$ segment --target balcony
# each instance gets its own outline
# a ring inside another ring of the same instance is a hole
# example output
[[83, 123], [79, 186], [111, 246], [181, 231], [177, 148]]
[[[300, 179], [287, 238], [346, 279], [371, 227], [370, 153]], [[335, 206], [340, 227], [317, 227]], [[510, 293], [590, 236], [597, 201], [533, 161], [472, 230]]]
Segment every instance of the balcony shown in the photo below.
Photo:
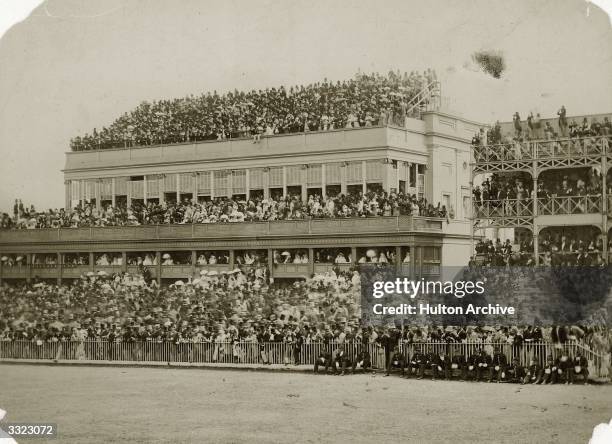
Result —
[[324, 274], [333, 271], [334, 268], [336, 268], [343, 272], [350, 271], [355, 265], [351, 263], [331, 264], [333, 263], [314, 263], [314, 274]]
[[305, 236], [337, 234], [348, 234], [355, 235], [373, 233], [419, 232], [442, 233], [443, 219], [410, 216], [387, 217], [297, 220], [282, 221], [176, 225], [155, 225], [108, 227], [70, 228], [21, 230], [0, 230], [0, 244], [19, 243], [17, 244], [72, 242], [76, 241], [87, 242], [95, 241], [189, 239], [211, 239], [246, 238], [265, 236]]
[[474, 160], [476, 164], [475, 172], [484, 172], [483, 166], [489, 164], [498, 166], [494, 170], [501, 170], [502, 165], [509, 170], [517, 169], [530, 170], [532, 160], [538, 160], [543, 162], [542, 167], [562, 167], [580, 160], [585, 163], [587, 158], [597, 161], [603, 156], [610, 155], [610, 148], [611, 136], [594, 136], [569, 139], [539, 140], [522, 142], [516, 141], [493, 145], [482, 145], [474, 147]]
[[181, 279], [185, 279], [193, 276], [193, 267], [190, 265], [161, 265], [161, 278]]
[[586, 214], [597, 214], [603, 212], [603, 199], [601, 195], [596, 196], [570, 196], [554, 197], [543, 199], [538, 199], [538, 215], [563, 215]]
[[273, 275], [276, 278], [283, 278], [310, 277], [310, 264], [274, 264]]
[[58, 265], [36, 264], [31, 264], [31, 276], [34, 278], [42, 278], [40, 279], [49, 278], [58, 278]]
[[477, 218], [487, 219], [502, 218], [527, 217], [532, 217], [534, 216], [532, 199], [524, 199], [520, 200], [514, 199], [508, 199], [504, 200], [484, 200], [481, 205], [475, 205], [475, 214]]

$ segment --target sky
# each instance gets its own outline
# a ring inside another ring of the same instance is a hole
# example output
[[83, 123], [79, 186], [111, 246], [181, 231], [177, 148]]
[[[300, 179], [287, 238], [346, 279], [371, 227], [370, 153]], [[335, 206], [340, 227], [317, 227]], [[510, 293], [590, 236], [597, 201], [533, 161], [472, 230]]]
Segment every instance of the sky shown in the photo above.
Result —
[[[301, 84], [327, 79], [344, 80], [359, 72], [436, 69], [449, 110], [479, 122], [508, 121], [516, 110], [523, 116], [532, 111], [551, 117], [563, 103], [571, 115], [612, 112], [612, 31], [610, 17], [593, 3], [580, 0], [387, 0], [377, 3], [353, 0], [298, 0], [179, 0], [171, 2], [160, 0], [0, 0], [0, 211], [12, 212], [12, 202], [17, 197], [39, 209], [63, 206], [64, 190], [62, 171], [70, 138], [106, 125], [142, 101], [185, 96], [214, 90], [221, 91]], [[484, 74], [471, 60], [471, 53], [481, 50], [502, 51], [508, 67], [499, 80]], [[610, 9], [612, 1], [603, 0], [604, 7]]]

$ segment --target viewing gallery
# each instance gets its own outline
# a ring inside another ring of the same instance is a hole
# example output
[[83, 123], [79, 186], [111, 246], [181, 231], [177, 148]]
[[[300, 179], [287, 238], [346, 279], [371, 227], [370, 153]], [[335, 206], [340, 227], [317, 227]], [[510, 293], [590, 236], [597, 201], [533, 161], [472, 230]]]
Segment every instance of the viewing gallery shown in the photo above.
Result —
[[[90, 272], [138, 272], [143, 266], [159, 282], [193, 278], [203, 271], [217, 273], [260, 268], [272, 279], [305, 278], [337, 268], [344, 271], [363, 263], [380, 262], [394, 266], [403, 276], [438, 276], [442, 265], [467, 265], [472, 247], [470, 237], [470, 156], [472, 135], [481, 127], [476, 123], [437, 111], [423, 109], [416, 118], [407, 118], [400, 124], [388, 120], [384, 124], [220, 140], [211, 140], [93, 150], [76, 150], [66, 153], [65, 176], [65, 207], [77, 210], [32, 218], [32, 224], [0, 230], [0, 278], [7, 282], [33, 279], [66, 281]], [[120, 224], [112, 208], [129, 208]], [[153, 208], [159, 209], [163, 216], [156, 218]], [[439, 202], [437, 207], [426, 202]]]

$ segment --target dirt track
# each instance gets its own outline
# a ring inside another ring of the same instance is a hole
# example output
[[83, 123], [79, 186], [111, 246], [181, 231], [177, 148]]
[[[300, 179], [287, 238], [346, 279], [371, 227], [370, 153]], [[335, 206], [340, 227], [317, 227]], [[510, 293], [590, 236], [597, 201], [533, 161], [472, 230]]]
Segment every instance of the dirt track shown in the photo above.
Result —
[[377, 375], [335, 376], [218, 370], [67, 367], [0, 365], [0, 407], [8, 411], [6, 422], [57, 422], [60, 443], [129, 442], [340, 442], [365, 443], [388, 442], [587, 443], [594, 425], [612, 418], [612, 386], [531, 386], [401, 379]]

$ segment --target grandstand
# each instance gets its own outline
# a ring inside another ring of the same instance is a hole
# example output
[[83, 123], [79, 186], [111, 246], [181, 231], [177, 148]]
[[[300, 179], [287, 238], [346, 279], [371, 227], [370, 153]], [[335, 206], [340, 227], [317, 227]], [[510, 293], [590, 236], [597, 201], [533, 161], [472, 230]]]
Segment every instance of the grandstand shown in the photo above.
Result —
[[[605, 265], [612, 259], [610, 246], [612, 201], [610, 165], [612, 160], [610, 114], [570, 117], [566, 117], [564, 107], [559, 112], [559, 118], [551, 119], [530, 116], [525, 122], [516, 113], [514, 122], [496, 124], [487, 137], [477, 136], [474, 141], [473, 183], [479, 183], [474, 189], [474, 234], [497, 238], [498, 242], [480, 243], [475, 246], [477, 262], [494, 262], [497, 257], [497, 264], [586, 265]], [[514, 242], [505, 243], [498, 233], [501, 228], [514, 231]]]
[[[71, 150], [65, 154], [65, 207], [103, 216], [110, 208], [127, 207], [126, 224], [78, 223], [43, 225], [25, 222], [23, 229], [0, 229], [0, 279], [8, 282], [29, 281], [34, 279], [68, 281], [89, 272], [136, 272], [143, 263], [160, 284], [197, 277], [202, 270], [220, 272], [264, 266], [271, 280], [308, 278], [336, 267], [345, 271], [359, 263], [373, 261], [372, 255], [390, 263], [404, 276], [438, 276], [442, 265], [467, 265], [470, 253], [470, 143], [480, 124], [449, 114], [432, 105], [439, 94], [439, 84], [434, 81], [401, 105], [402, 118], [350, 119], [341, 127], [315, 126], [304, 131], [239, 133], [231, 137], [150, 143]], [[222, 215], [247, 211], [250, 202], [311, 208], [314, 202], [343, 202], [344, 196], [352, 196], [356, 205], [378, 206], [379, 202], [406, 199], [408, 212], [393, 208], [371, 208], [357, 212], [323, 212], [299, 216], [295, 210], [284, 217], [234, 218]], [[137, 221], [134, 207], [193, 208], [198, 205], [210, 211], [215, 205], [229, 208], [217, 211], [221, 218], [207, 218], [203, 224], [194, 218]], [[280, 254], [292, 260], [279, 260]], [[436, 207], [424, 203], [439, 202]]]

